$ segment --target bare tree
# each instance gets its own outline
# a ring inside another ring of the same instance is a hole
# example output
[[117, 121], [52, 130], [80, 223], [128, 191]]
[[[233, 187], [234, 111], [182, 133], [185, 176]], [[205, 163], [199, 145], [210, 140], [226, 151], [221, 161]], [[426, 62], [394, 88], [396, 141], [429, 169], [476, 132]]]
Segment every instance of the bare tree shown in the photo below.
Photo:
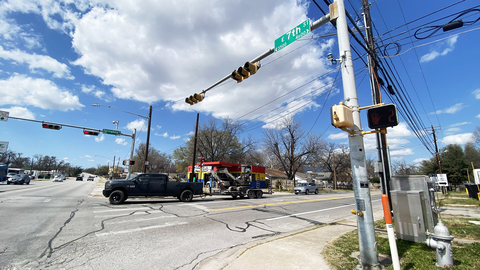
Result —
[[286, 119], [281, 122], [282, 127], [278, 129], [270, 129], [264, 130], [264, 146], [265, 150], [273, 154], [280, 167], [286, 174], [288, 178], [294, 180], [295, 175], [298, 170], [306, 165], [311, 163], [312, 159], [316, 154], [320, 147], [321, 141], [319, 136], [312, 134], [306, 136], [304, 131], [302, 130], [301, 125], [296, 119]]
[[[202, 124], [197, 135], [197, 155], [196, 160], [200, 162], [200, 156], [204, 156], [204, 161], [222, 161], [226, 162], [252, 164], [254, 165], [264, 163], [260, 155], [256, 150], [257, 141], [250, 136], [246, 137], [241, 142], [237, 137], [242, 130], [242, 126], [238, 123], [234, 123], [227, 119], [223, 120], [220, 127], [214, 119], [210, 118], [207, 123]], [[194, 136], [192, 136], [185, 146], [175, 149], [173, 154], [175, 161], [177, 172], [186, 172], [187, 167], [191, 165], [193, 153]]]
[[326, 172], [330, 172], [335, 175], [336, 179], [333, 179], [337, 182], [343, 182], [350, 183], [352, 178], [351, 169], [350, 155], [348, 146], [344, 144], [336, 144], [332, 142], [322, 144], [315, 158], [315, 162], [316, 166], [320, 168]]

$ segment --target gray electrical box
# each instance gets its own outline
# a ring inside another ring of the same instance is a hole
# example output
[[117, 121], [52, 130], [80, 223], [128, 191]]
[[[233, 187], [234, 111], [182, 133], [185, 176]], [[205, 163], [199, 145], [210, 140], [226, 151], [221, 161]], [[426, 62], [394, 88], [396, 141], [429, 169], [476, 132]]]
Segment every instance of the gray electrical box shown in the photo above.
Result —
[[391, 180], [391, 195], [395, 228], [397, 239], [400, 239], [417, 242], [424, 242], [427, 238], [427, 231], [433, 232], [434, 228], [438, 221], [437, 209], [435, 199], [434, 184], [428, 176], [394, 176]]

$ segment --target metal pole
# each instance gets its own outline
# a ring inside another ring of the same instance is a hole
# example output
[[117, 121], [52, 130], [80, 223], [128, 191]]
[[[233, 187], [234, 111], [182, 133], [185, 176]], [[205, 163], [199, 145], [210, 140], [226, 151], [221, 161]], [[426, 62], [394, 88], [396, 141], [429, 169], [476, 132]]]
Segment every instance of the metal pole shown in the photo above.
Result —
[[112, 179], [116, 178], [115, 177], [115, 155], [113, 161], [112, 175]]
[[128, 170], [128, 173], [126, 178], [129, 179], [131, 177], [132, 169], [132, 165], [130, 165], [130, 161], [134, 160], [133, 159], [133, 155], [135, 142], [136, 129], [134, 129], [134, 131], [132, 135], [132, 143], [130, 155]]
[[354, 125], [351, 129], [355, 134], [349, 134], [349, 144], [353, 182], [356, 204], [357, 221], [360, 255], [360, 265], [356, 268], [367, 269], [381, 269], [378, 259], [378, 251], [375, 237], [373, 213], [372, 209], [370, 192], [367, 175], [364, 142], [361, 133], [362, 128], [361, 126], [359, 106], [355, 82], [355, 75], [353, 65], [346, 14], [343, 0], [336, 0], [331, 8], [335, 8], [338, 13], [338, 18], [336, 19], [339, 49], [341, 60], [342, 79], [344, 92], [344, 98], [347, 106], [351, 107], [353, 111], [353, 119]]
[[147, 137], [145, 153], [145, 160], [143, 169], [143, 173], [146, 173], [147, 164], [148, 160], [148, 156], [149, 142], [150, 137], [151, 121], [152, 110], [152, 106], [149, 107], [148, 125]]

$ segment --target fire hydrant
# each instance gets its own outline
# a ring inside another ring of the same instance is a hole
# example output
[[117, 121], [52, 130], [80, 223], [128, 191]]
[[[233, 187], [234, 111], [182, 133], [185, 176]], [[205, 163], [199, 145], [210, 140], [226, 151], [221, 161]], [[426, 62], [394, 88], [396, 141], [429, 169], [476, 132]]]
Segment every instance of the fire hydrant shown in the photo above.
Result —
[[428, 246], [436, 249], [436, 267], [448, 268], [453, 267], [452, 241], [454, 238], [454, 236], [451, 236], [448, 229], [440, 219], [438, 223], [435, 227], [433, 234], [429, 234], [430, 238], [426, 240], [427, 247]]

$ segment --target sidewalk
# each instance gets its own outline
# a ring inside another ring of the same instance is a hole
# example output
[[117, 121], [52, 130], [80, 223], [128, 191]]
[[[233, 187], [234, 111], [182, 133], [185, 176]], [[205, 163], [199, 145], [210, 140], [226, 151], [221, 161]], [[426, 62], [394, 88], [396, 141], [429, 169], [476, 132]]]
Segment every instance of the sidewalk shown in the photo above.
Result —
[[[356, 215], [351, 216], [333, 225], [325, 225], [321, 227], [303, 231], [289, 235], [253, 243], [232, 248], [226, 251], [217, 254], [200, 262], [194, 269], [221, 269], [230, 270], [251, 269], [274, 270], [283, 269], [315, 269], [326, 270], [331, 269], [321, 254], [324, 248], [330, 241], [334, 240], [340, 236], [357, 228], [356, 219]], [[382, 209], [374, 211], [374, 219], [376, 220], [384, 218]]]
[[[323, 249], [329, 242], [334, 240], [346, 233], [356, 229], [356, 216], [352, 216], [333, 225], [327, 225], [293, 234], [276, 238], [257, 242], [232, 248], [217, 254], [200, 262], [194, 269], [222, 269], [229, 270], [252, 269], [272, 270], [287, 269], [317, 269], [326, 270], [331, 269], [322, 256]], [[480, 209], [476, 208], [454, 207], [446, 207], [441, 209], [441, 217], [480, 218]], [[383, 210], [375, 210], [373, 219], [378, 220], [383, 218]], [[455, 239], [455, 241], [462, 241], [462, 239]]]

